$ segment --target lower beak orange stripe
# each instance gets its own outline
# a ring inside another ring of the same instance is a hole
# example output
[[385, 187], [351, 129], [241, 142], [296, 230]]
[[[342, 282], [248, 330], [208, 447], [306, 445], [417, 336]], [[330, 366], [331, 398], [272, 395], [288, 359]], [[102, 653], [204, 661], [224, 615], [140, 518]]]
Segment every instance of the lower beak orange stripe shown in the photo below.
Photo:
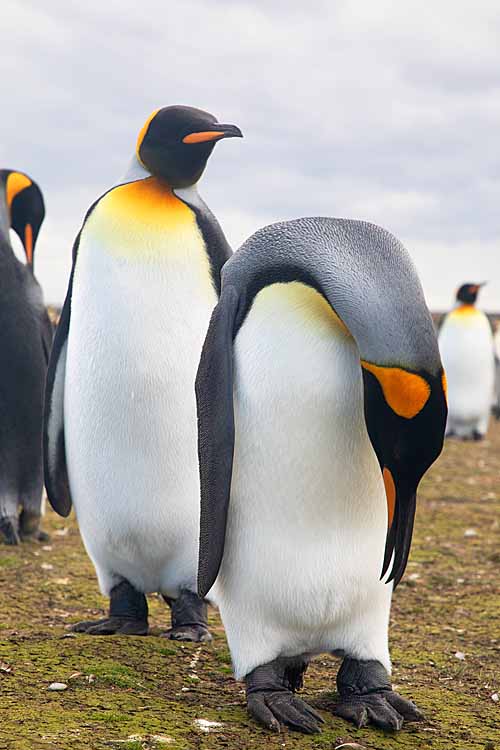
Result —
[[394, 516], [396, 499], [396, 489], [393, 477], [391, 471], [386, 467], [383, 468], [383, 478], [385, 487], [388, 513], [388, 528], [390, 529], [392, 525]]
[[24, 243], [27, 260], [30, 265], [32, 265], [33, 259], [33, 234], [31, 225], [29, 223], [25, 225], [24, 239]]
[[183, 143], [189, 144], [205, 142], [215, 140], [224, 135], [224, 131], [206, 131], [193, 133], [187, 135], [182, 139]]

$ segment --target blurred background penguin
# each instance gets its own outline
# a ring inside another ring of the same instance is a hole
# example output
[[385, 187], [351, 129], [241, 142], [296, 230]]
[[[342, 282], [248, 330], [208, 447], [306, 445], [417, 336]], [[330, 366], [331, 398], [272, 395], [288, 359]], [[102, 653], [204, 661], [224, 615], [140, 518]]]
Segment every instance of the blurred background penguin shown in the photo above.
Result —
[[[45, 216], [44, 202], [40, 187], [26, 174], [17, 170], [0, 169], [0, 344], [3, 364], [0, 370], [0, 537], [6, 544], [17, 545], [21, 540], [32, 539], [44, 542], [49, 537], [39, 530], [43, 484], [42, 459], [42, 417], [44, 382], [52, 338], [52, 326], [45, 308], [42, 290], [34, 275], [34, 251], [39, 231]], [[23, 245], [26, 262], [22, 262], [16, 257], [11, 241], [10, 228], [16, 232]]]
[[448, 405], [449, 409], [446, 436], [464, 439], [482, 440], [487, 433], [495, 385], [495, 358], [493, 336], [490, 322], [487, 316], [475, 306], [480, 289], [486, 282], [481, 283], [465, 283], [458, 289], [455, 306], [444, 318], [439, 333], [439, 345], [448, 385]]

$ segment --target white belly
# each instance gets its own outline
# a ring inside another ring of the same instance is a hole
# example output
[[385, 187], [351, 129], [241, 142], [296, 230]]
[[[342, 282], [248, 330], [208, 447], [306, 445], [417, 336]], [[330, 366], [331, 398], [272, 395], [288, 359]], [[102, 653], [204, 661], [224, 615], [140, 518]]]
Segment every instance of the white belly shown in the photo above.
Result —
[[68, 469], [72, 495], [85, 545], [96, 567], [102, 591], [107, 594], [118, 578], [125, 577], [144, 592], [159, 591], [175, 597], [180, 587], [193, 587], [196, 579], [199, 513], [199, 489], [194, 381], [208, 321], [217, 298], [208, 273], [208, 261], [178, 253], [142, 263], [139, 259], [121, 258], [108, 254], [89, 240], [80, 248], [75, 276], [68, 347], [65, 387], [65, 434]]
[[235, 342], [236, 381], [235, 388], [236, 432], [234, 468], [225, 552], [221, 572], [213, 590], [221, 610], [238, 677], [277, 656], [345, 649], [361, 658], [379, 658], [388, 668], [387, 629], [391, 587], [380, 582], [387, 521], [386, 501], [380, 470], [365, 427], [362, 398], [362, 380], [358, 350], [353, 340], [340, 329], [318, 293], [298, 283], [268, 287], [259, 294]]
[[448, 385], [448, 404], [449, 410], [448, 429], [465, 436], [475, 430], [486, 432], [494, 389], [494, 369], [493, 340], [490, 326], [486, 316], [477, 310], [469, 314], [451, 313], [444, 322], [439, 335], [439, 345]]

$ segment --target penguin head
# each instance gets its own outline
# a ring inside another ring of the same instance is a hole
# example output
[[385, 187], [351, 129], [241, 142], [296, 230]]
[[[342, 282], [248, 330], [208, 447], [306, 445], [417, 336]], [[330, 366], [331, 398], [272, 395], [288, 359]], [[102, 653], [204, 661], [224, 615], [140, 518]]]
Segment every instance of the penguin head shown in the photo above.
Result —
[[458, 289], [456, 297], [457, 301], [466, 304], [472, 305], [476, 302], [477, 296], [481, 287], [483, 286], [488, 282], [483, 282], [479, 283], [465, 283]]
[[17, 233], [23, 244], [28, 265], [33, 269], [34, 261], [34, 249], [39, 232], [45, 216], [45, 209], [43, 197], [40, 189], [36, 183], [24, 173], [12, 170], [0, 170], [0, 183], [3, 187], [11, 228]]
[[240, 129], [234, 125], [219, 123], [215, 117], [209, 113], [195, 108], [175, 105], [162, 108], [154, 112], [148, 119], [141, 130], [136, 144], [136, 155], [139, 161], [152, 175], [166, 181], [172, 188], [183, 188], [195, 184], [202, 175], [209, 157], [217, 141], [232, 137], [243, 137]]

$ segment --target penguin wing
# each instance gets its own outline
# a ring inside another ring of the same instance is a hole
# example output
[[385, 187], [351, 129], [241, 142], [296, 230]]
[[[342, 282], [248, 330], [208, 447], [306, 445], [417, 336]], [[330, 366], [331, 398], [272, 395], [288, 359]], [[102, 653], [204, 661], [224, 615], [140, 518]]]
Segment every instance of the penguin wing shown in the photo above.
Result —
[[64, 389], [67, 343], [70, 321], [71, 302], [73, 279], [76, 255], [75, 251], [67, 293], [54, 339], [49, 359], [45, 393], [43, 441], [44, 475], [48, 499], [53, 509], [60, 515], [65, 517], [69, 515], [72, 505], [66, 461], [64, 430]]
[[44, 353], [46, 363], [48, 366], [54, 333], [54, 329], [50, 319], [45, 309], [41, 315], [41, 320], [40, 324], [41, 332], [42, 345]]
[[234, 442], [233, 373], [233, 344], [235, 321], [239, 303], [239, 295], [234, 286], [223, 287], [219, 301], [212, 315], [202, 352], [196, 380], [196, 393], [198, 416], [198, 445], [201, 493], [201, 505], [198, 580], [198, 594], [204, 598], [216, 579], [223, 557], [233, 464]]

